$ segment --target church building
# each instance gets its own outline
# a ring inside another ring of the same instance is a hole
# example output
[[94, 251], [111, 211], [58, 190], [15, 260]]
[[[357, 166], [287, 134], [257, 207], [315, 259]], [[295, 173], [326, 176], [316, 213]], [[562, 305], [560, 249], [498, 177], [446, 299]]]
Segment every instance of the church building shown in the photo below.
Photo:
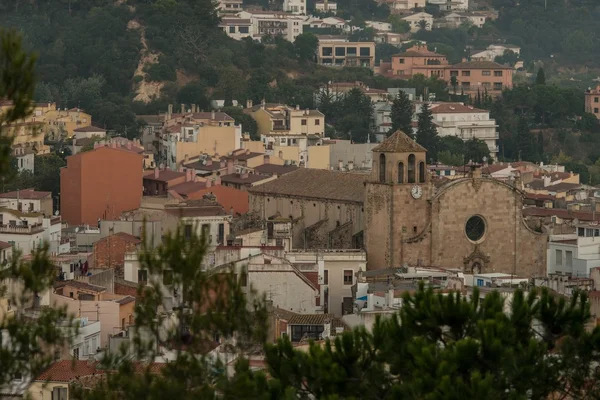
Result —
[[426, 150], [403, 132], [397, 131], [373, 150], [373, 164], [372, 173], [365, 183], [364, 216], [364, 239], [368, 260], [368, 270], [399, 267], [405, 264], [451, 268], [460, 268], [467, 273], [486, 273], [497, 272], [529, 277], [545, 275], [547, 235], [534, 231], [527, 226], [522, 215], [524, 193], [510, 184], [482, 176], [479, 168], [474, 169], [471, 176], [450, 181], [438, 187], [434, 185], [426, 165]]

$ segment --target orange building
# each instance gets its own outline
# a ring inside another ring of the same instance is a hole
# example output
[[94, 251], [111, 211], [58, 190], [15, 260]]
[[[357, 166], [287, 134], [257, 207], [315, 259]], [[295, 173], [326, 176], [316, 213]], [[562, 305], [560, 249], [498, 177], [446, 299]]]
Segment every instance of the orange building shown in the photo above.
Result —
[[493, 96], [501, 95], [503, 89], [512, 89], [512, 80], [513, 72], [512, 68], [492, 61], [473, 61], [469, 62], [464, 62], [448, 67], [449, 71], [446, 80], [449, 86], [452, 86], [451, 82], [452, 76], [456, 77], [457, 85], [457, 93], [463, 93], [469, 95], [475, 95], [479, 92], [483, 94], [485, 92]]
[[393, 77], [405, 79], [409, 78], [416, 74], [422, 74], [428, 77], [435, 76], [445, 79], [445, 70], [448, 66], [447, 56], [430, 51], [425, 45], [416, 45], [399, 54], [393, 55], [391, 61], [391, 71], [388, 71], [388, 75], [393, 75]]
[[142, 194], [142, 155], [122, 148], [110, 147], [99, 147], [90, 151], [67, 157], [67, 166], [61, 169], [60, 179], [61, 189], [61, 198], [60, 207], [63, 220], [72, 225], [86, 224], [96, 225], [99, 219], [118, 219], [122, 212], [139, 208]]
[[600, 120], [600, 86], [598, 86], [594, 89], [588, 88], [585, 92], [585, 112], [593, 114]]

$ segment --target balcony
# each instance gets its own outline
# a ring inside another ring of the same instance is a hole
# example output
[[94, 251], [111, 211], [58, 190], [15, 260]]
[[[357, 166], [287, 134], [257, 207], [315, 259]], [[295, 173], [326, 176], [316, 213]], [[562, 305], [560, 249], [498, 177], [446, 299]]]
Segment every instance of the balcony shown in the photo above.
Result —
[[32, 224], [32, 225], [25, 226], [19, 225], [21, 226], [14, 225], [0, 224], [0, 233], [28, 234], [29, 235], [37, 233], [43, 232], [44, 230], [42, 223]]

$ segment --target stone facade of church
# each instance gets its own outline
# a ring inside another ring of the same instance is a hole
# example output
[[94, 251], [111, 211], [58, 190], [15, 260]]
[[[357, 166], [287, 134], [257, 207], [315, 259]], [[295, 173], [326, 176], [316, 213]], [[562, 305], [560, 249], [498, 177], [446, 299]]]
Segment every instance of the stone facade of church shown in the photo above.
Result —
[[547, 235], [533, 231], [526, 224], [522, 215], [523, 193], [511, 185], [489, 178], [482, 178], [479, 170], [475, 169], [470, 177], [454, 180], [439, 187], [435, 187], [426, 168], [426, 150], [402, 132], [396, 132], [373, 150], [373, 171], [365, 186], [365, 226], [364, 239], [368, 257], [368, 269], [377, 269], [410, 265], [436, 266], [444, 268], [460, 268], [467, 272], [499, 272], [521, 276], [540, 276], [545, 274], [546, 262]]

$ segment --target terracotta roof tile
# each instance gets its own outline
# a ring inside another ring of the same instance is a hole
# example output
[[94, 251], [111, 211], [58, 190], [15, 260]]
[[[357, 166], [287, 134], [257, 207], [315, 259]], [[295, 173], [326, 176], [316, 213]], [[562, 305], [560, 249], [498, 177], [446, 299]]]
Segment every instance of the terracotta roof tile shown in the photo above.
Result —
[[403, 132], [398, 130], [386, 139], [372, 150], [374, 152], [404, 152], [402, 153], [411, 152], [426, 152], [427, 150]]
[[36, 191], [32, 189], [24, 189], [19, 191], [8, 192], [0, 194], [0, 198], [4, 198], [15, 199], [17, 198], [27, 200], [38, 200], [46, 198], [51, 198], [52, 193], [44, 191]]
[[159, 170], [158, 178], [155, 177], [155, 172], [151, 171], [142, 177], [144, 180], [148, 180], [166, 182], [173, 180], [178, 178], [185, 177], [186, 173], [177, 171], [167, 170]]
[[69, 382], [74, 379], [80, 376], [93, 375], [96, 371], [95, 364], [88, 364], [88, 362], [83, 360], [62, 360], [51, 365], [34, 379], [38, 381]]
[[300, 168], [284, 175], [275, 180], [262, 184], [249, 189], [250, 193], [255, 195], [266, 194], [301, 197], [315, 199], [323, 199], [327, 200], [360, 203], [364, 202], [364, 183], [368, 175], [356, 173], [304, 168]]
[[82, 281], [74, 280], [69, 280], [67, 281], [62, 281], [55, 284], [54, 287], [55, 289], [62, 288], [66, 286], [74, 287], [78, 289], [98, 293], [106, 292], [106, 288], [101, 286], [90, 284], [86, 282]]
[[132, 243], [137, 244], [138, 244], [142, 243], [142, 240], [141, 240], [137, 237], [127, 233], [123, 232], [119, 232], [112, 235], [110, 235], [98, 240], [96, 243], [101, 241], [112, 240], [116, 238], [119, 238]]
[[254, 168], [255, 171], [266, 175], [283, 175], [296, 170], [298, 166], [287, 165], [263, 164]]

